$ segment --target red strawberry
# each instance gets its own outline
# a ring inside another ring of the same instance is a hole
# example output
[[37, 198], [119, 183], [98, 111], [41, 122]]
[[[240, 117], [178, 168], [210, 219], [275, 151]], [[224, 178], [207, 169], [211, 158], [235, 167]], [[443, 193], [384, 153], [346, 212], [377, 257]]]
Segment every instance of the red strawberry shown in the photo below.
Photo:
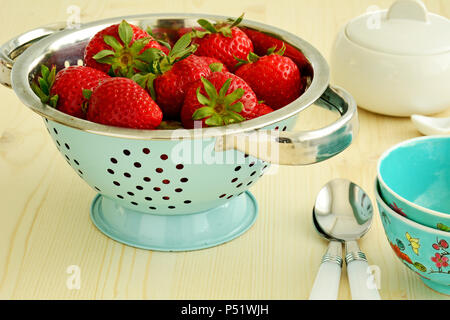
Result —
[[252, 41], [254, 48], [254, 52], [259, 55], [265, 55], [270, 48], [275, 48], [275, 50], [279, 50], [283, 47], [283, 43], [286, 48], [284, 56], [291, 58], [297, 65], [302, 75], [307, 76], [313, 76], [313, 70], [309, 62], [302, 52], [289, 44], [281, 40], [276, 38], [272, 35], [258, 31], [244, 27], [242, 29]]
[[154, 87], [156, 96], [156, 100], [158, 104], [163, 111], [165, 117], [173, 119], [179, 118], [181, 108], [187, 88], [191, 83], [199, 79], [203, 76], [208, 76], [211, 72], [208, 64], [203, 58], [193, 55], [192, 55], [178, 62], [174, 63], [172, 67], [159, 76], [154, 81]]
[[83, 89], [92, 90], [97, 87], [102, 80], [109, 78], [107, 74], [98, 70], [89, 67], [79, 66], [71, 66], [61, 70], [55, 75], [55, 66], [50, 70], [45, 66], [41, 65], [41, 76], [38, 80], [40, 87], [33, 83], [33, 89], [38, 95], [43, 103], [47, 103], [61, 111], [70, 115], [81, 118], [85, 118], [85, 113], [83, 109], [83, 105], [86, 100], [83, 95]]
[[102, 71], [107, 72], [112, 68], [115, 75], [131, 77], [140, 67], [142, 63], [147, 63], [148, 57], [143, 53], [151, 48], [163, 50], [160, 44], [155, 40], [145, 31], [133, 25], [128, 24], [125, 20], [118, 24], [112, 25], [96, 33], [85, 48], [84, 59], [86, 66], [92, 67]]
[[224, 64], [229, 70], [234, 71], [237, 63], [235, 58], [245, 59], [249, 53], [253, 51], [253, 47], [252, 42], [246, 34], [236, 26], [242, 21], [242, 15], [231, 24], [226, 23], [212, 24], [208, 21], [204, 19], [199, 19], [198, 22], [206, 31], [193, 31], [192, 33], [195, 38], [195, 43], [198, 44], [197, 55], [204, 56], [213, 57], [223, 62]]
[[103, 81], [94, 91], [84, 91], [89, 98], [87, 117], [88, 120], [102, 124], [123, 127], [142, 129], [154, 129], [160, 125], [163, 115], [160, 109], [150, 96], [145, 89], [141, 88], [137, 83], [130, 79], [121, 77], [116, 77]]
[[253, 53], [249, 54], [247, 62], [242, 61], [243, 65], [236, 71], [236, 75], [240, 77], [248, 83], [254, 91], [259, 99], [263, 100], [274, 109], [278, 109], [288, 104], [296, 99], [300, 96], [302, 87], [300, 73], [296, 64], [290, 58], [282, 56], [282, 51], [270, 54], [266, 56], [260, 57]]
[[209, 60], [191, 54], [196, 50], [196, 46], [191, 44], [191, 34], [187, 33], [177, 41], [167, 56], [155, 56], [153, 62], [149, 64], [147, 69], [143, 72], [134, 76], [133, 79], [143, 87], [148, 89], [154, 99], [163, 111], [165, 118], [174, 119], [179, 119], [180, 110], [183, 103], [186, 90], [189, 85], [203, 76], [207, 76], [212, 72], [208, 65]]
[[257, 115], [258, 117], [270, 113], [274, 111], [271, 107], [263, 103], [260, 103], [258, 106], [257, 111]]
[[185, 100], [181, 112], [181, 120], [185, 128], [194, 128], [194, 120], [202, 120], [202, 126], [217, 126], [226, 125], [239, 122], [257, 117], [258, 102], [256, 96], [248, 84], [243, 80], [234, 74], [227, 72], [213, 72], [207, 77], [193, 83], [186, 93]]

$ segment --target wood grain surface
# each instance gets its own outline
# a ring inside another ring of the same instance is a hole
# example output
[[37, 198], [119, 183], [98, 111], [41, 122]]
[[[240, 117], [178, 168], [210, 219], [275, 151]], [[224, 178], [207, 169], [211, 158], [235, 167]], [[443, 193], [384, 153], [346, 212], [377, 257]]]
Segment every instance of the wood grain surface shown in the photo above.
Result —
[[[89, 207], [95, 193], [66, 163], [53, 144], [39, 116], [23, 106], [12, 90], [1, 86], [0, 95], [0, 299], [307, 299], [327, 243], [316, 234], [312, 226], [311, 211], [317, 192], [329, 179], [342, 177], [353, 180], [364, 188], [374, 201], [373, 187], [377, 160], [383, 151], [396, 143], [419, 135], [408, 118], [395, 118], [378, 115], [359, 109], [361, 133], [348, 150], [326, 162], [302, 167], [281, 167], [273, 174], [265, 176], [251, 189], [260, 205], [259, 216], [254, 226], [240, 238], [220, 246], [195, 252], [173, 253], [152, 252], [125, 246], [107, 238], [94, 227], [89, 218]], [[333, 39], [341, 26], [374, 5], [387, 9], [392, 0], [350, 0], [256, 1], [238, 0], [216, 1], [197, 0], [185, 1], [145, 0], [117, 1], [44, 0], [36, 1], [3, 1], [0, 16], [0, 43], [4, 42], [16, 35], [38, 26], [68, 19], [68, 6], [75, 5], [80, 8], [82, 22], [117, 16], [142, 13], [170, 12], [211, 13], [234, 16], [246, 11], [246, 18], [270, 24], [297, 34], [315, 46], [328, 60]], [[383, 299], [450, 299], [427, 287], [395, 257], [386, 240], [379, 216], [376, 214], [371, 231], [360, 241], [361, 248], [367, 254], [370, 264], [380, 267], [381, 284], [380, 293]], [[320, 110], [311, 109], [303, 112], [297, 128], [320, 127], [328, 118]], [[67, 268], [72, 265], [80, 266], [81, 286], [79, 290], [71, 290], [65, 285], [68, 278]], [[429, 0], [425, 2], [430, 11], [450, 17], [450, 0]], [[339, 299], [351, 299], [344, 266]], [[441, 115], [450, 116], [450, 111]]]

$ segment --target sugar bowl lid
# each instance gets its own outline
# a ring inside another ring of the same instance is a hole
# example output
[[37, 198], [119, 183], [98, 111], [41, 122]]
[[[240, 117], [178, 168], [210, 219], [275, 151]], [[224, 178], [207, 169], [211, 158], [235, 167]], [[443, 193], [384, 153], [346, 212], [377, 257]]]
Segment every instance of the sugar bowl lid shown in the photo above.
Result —
[[346, 35], [350, 40], [360, 45], [369, 49], [390, 54], [405, 55], [432, 55], [450, 52], [450, 20], [444, 17], [434, 14], [428, 12], [424, 4], [419, 0], [396, 0], [389, 10], [375, 11], [358, 17], [348, 23], [345, 29]]

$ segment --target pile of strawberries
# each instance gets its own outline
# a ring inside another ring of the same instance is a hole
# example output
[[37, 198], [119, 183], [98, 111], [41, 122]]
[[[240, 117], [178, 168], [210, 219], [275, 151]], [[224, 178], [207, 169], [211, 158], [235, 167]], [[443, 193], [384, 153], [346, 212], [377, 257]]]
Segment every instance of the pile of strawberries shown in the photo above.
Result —
[[193, 128], [196, 120], [204, 127], [219, 126], [240, 122], [258, 117], [285, 106], [299, 97], [305, 89], [305, 79], [311, 75], [311, 66], [302, 53], [288, 44], [268, 34], [238, 26], [242, 20], [242, 16], [237, 19], [214, 24], [204, 19], [198, 20], [199, 27], [176, 30], [172, 39], [159, 29], [157, 37], [149, 30], [145, 31], [124, 21], [106, 28], [95, 34], [86, 47], [84, 55], [85, 66], [71, 66], [56, 72], [55, 68], [41, 67], [41, 76], [32, 84], [32, 88], [42, 101], [70, 115], [105, 125], [144, 129], [160, 129]]

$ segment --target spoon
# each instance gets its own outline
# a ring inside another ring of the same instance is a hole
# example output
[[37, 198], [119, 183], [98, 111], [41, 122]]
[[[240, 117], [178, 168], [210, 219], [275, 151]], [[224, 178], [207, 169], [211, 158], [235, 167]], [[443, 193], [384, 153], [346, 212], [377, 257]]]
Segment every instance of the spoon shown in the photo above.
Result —
[[324, 233], [317, 221], [313, 210], [313, 223], [317, 232], [324, 238], [330, 241], [326, 252], [322, 259], [322, 261], [310, 294], [309, 300], [337, 300], [338, 296], [342, 264], [342, 243], [329, 237], [328, 235]]
[[420, 132], [425, 135], [435, 135], [450, 134], [450, 117], [445, 118], [441, 118], [429, 117], [415, 114], [411, 116], [411, 120], [418, 130]]
[[357, 242], [369, 229], [371, 225], [373, 214], [373, 207], [369, 197], [359, 186], [345, 179], [336, 179], [327, 183], [320, 191], [317, 197], [313, 213], [317, 223], [323, 233], [332, 239], [345, 242], [347, 271], [353, 300], [379, 300], [380, 298], [377, 288], [372, 282], [371, 275], [365, 254], [361, 252]]

